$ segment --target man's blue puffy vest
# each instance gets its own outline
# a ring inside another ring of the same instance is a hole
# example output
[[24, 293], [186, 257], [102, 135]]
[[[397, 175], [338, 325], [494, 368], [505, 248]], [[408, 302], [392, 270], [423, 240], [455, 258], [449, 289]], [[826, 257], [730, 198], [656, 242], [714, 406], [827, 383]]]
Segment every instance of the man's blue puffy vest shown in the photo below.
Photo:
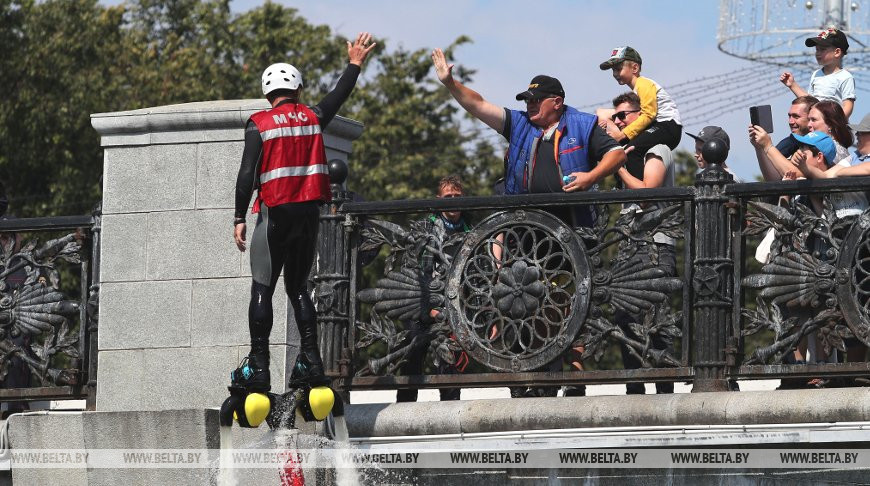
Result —
[[[588, 159], [588, 144], [592, 130], [598, 121], [596, 116], [579, 111], [567, 105], [557, 128], [558, 152], [558, 161], [561, 174], [567, 175], [573, 172], [589, 172], [593, 166]], [[505, 194], [520, 194], [528, 192], [528, 181], [534, 158], [533, 147], [536, 139], [542, 136], [542, 130], [530, 123], [527, 112], [511, 110], [511, 135], [505, 179]]]

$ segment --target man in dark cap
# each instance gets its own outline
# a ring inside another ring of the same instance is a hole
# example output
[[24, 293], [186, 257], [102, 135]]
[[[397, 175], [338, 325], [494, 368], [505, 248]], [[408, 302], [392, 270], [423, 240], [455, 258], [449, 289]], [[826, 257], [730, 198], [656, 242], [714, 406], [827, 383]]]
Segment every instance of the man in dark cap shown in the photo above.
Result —
[[[535, 76], [525, 90], [516, 95], [516, 100], [525, 102], [525, 111], [500, 107], [486, 100], [477, 92], [465, 86], [452, 76], [453, 64], [448, 64], [442, 49], [435, 49], [431, 55], [438, 79], [465, 110], [505, 137], [510, 144], [505, 159], [504, 194], [569, 192], [594, 189], [599, 181], [615, 172], [626, 160], [625, 150], [597, 124], [597, 116], [581, 112], [565, 104], [565, 92], [558, 79], [545, 75]], [[591, 226], [594, 221], [593, 210], [585, 207], [545, 208], [550, 212], [572, 226]], [[512, 387], [511, 396], [556, 396], [556, 387], [524, 388]], [[566, 395], [580, 395], [584, 393], [582, 386], [566, 389]], [[551, 371], [561, 369], [561, 363], [557, 360], [542, 368]], [[494, 248], [493, 255], [500, 256], [499, 248]]]
[[[486, 100], [478, 93], [462, 84], [452, 76], [453, 64], [448, 64], [441, 49], [435, 49], [431, 55], [439, 79], [465, 110], [505, 137], [510, 143], [505, 163], [505, 194], [566, 192], [593, 189], [600, 180], [616, 171], [627, 159], [623, 149], [597, 125], [597, 117], [577, 110], [565, 104], [565, 93], [558, 79], [544, 75], [534, 76], [526, 90], [516, 95], [516, 100], [525, 102], [525, 111], [500, 107]], [[590, 226], [592, 220], [591, 213], [587, 209], [575, 215], [573, 223]]]
[[[705, 161], [702, 152], [702, 148], [706, 142], [715, 139], [723, 143], [727, 155], [730, 150], [730, 138], [726, 132], [721, 127], [715, 126], [706, 126], [700, 130], [697, 135], [686, 132], [687, 134], [695, 140], [695, 151], [694, 155], [701, 170], [707, 168], [707, 161]], [[726, 161], [723, 160], [720, 166], [724, 170], [732, 175], [734, 182], [743, 182], [727, 165]]]

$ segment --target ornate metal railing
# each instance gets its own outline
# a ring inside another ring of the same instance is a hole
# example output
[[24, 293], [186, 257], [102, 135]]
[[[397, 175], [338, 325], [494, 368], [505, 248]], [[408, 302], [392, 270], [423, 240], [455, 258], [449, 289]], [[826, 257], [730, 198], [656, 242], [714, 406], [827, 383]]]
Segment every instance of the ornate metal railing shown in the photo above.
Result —
[[[776, 183], [732, 184], [724, 192], [739, 204], [737, 219], [743, 222], [735, 238], [735, 259], [743, 264], [735, 268], [735, 293], [734, 318], [741, 323], [729, 339], [736, 342], [764, 330], [772, 336], [765, 345], [752, 350], [735, 349], [738, 366], [731, 371], [734, 376], [744, 378], [775, 376], [797, 378], [820, 377], [870, 377], [870, 365], [861, 356], [844, 363], [842, 358], [822, 363], [790, 364], [792, 351], [808, 338], [815, 340], [819, 357], [846, 353], [850, 344], [862, 353], [870, 342], [868, 259], [870, 247], [870, 211], [845, 208], [855, 194], [866, 198], [865, 190], [870, 186], [870, 177]], [[770, 249], [764, 265], [752, 272], [747, 271], [747, 263], [752, 263], [754, 250], [747, 252], [746, 238], [767, 235]], [[788, 201], [775, 201], [781, 195], [789, 195]]]
[[16, 402], [55, 399], [87, 399], [87, 407], [93, 408], [96, 388], [97, 328], [100, 216], [98, 210], [93, 216], [76, 216], [10, 219], [0, 220], [0, 402]]
[[[810, 335], [822, 349], [845, 351], [848, 342], [870, 343], [870, 212], [842, 220], [829, 206], [808, 206], [792, 198], [786, 207], [773, 205], [764, 198], [782, 195], [821, 195], [863, 190], [870, 178], [770, 183], [736, 184], [719, 166], [713, 165], [698, 176], [694, 187], [684, 188], [377, 202], [350, 202], [349, 193], [338, 190], [323, 222], [316, 295], [323, 328], [322, 350], [330, 373], [344, 389], [522, 386], [688, 381], [696, 391], [728, 390], [736, 379], [870, 376], [869, 363], [789, 364], [792, 352]], [[426, 353], [434, 363], [449, 363], [465, 355], [478, 365], [474, 373], [401, 376], [401, 367], [416, 354]], [[478, 221], [469, 232], [451, 234], [415, 220], [418, 216], [448, 210], [472, 211]], [[590, 227], [569, 225], [548, 210], [567, 207], [596, 212], [596, 223]], [[755, 245], [772, 227], [775, 238], [767, 265], [753, 263]], [[618, 348], [639, 367], [631, 369], [595, 363]], [[384, 270], [364, 285], [367, 262], [380, 251]], [[669, 239], [676, 244], [675, 259], [660, 242]], [[584, 363], [583, 372], [569, 366], [571, 361]]]

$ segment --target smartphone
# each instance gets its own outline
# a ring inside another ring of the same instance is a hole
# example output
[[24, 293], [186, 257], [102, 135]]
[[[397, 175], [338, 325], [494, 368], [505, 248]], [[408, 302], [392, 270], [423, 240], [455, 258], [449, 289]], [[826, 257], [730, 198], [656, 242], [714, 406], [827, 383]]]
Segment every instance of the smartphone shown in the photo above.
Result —
[[773, 125], [771, 109], [771, 105], [750, 106], [750, 114], [751, 124], [760, 126], [768, 133], [773, 133]]

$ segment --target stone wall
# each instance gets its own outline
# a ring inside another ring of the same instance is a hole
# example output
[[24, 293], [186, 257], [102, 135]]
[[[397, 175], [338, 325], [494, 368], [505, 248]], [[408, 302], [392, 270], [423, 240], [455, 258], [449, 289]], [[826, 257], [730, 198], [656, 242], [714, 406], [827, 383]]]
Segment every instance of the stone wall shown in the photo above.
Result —
[[[235, 181], [243, 147], [243, 127], [250, 114], [268, 107], [266, 100], [233, 100], [182, 104], [123, 112], [91, 115], [92, 124], [99, 134], [104, 151], [99, 348], [96, 409], [103, 411], [158, 410], [219, 406], [226, 395], [229, 374], [248, 352], [247, 305], [250, 293], [250, 271], [248, 254], [237, 251], [232, 238]], [[287, 362], [293, 365], [299, 338], [280, 283], [274, 299], [275, 317], [271, 338], [273, 391], [283, 390]], [[336, 116], [324, 134], [328, 159], [347, 160], [352, 140], [360, 136], [362, 124]], [[256, 221], [249, 213], [248, 238]]]

